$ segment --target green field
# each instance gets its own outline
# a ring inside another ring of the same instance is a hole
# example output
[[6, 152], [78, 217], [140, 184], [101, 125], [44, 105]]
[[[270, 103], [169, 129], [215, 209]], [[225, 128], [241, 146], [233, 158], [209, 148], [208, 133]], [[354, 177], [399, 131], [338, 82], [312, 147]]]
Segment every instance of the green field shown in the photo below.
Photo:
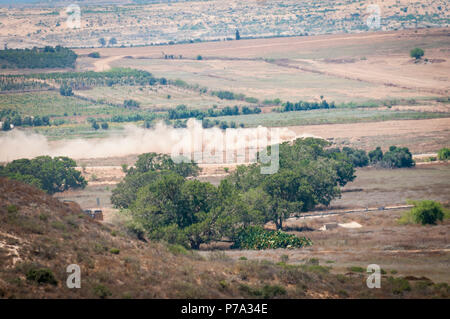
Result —
[[59, 95], [59, 92], [53, 91], [47, 92], [22, 93], [2, 94], [0, 96], [0, 109], [13, 109], [24, 115], [33, 116], [45, 116], [45, 115], [53, 117], [74, 116], [74, 113], [83, 116], [91, 116], [101, 114], [112, 114], [118, 111], [108, 106], [97, 104], [87, 101], [81, 100], [72, 96], [67, 97]]
[[192, 109], [208, 109], [215, 105], [220, 108], [237, 105], [241, 106], [252, 104], [242, 101], [234, 101], [222, 100], [216, 97], [206, 93], [201, 93], [195, 90], [185, 89], [170, 85], [171, 86], [143, 86], [139, 87], [131, 86], [95, 87], [89, 90], [76, 91], [77, 94], [97, 100], [117, 104], [122, 104], [125, 99], [132, 98], [140, 103], [142, 109], [147, 109], [157, 111], [165, 110], [174, 108], [179, 105], [183, 104]]
[[371, 122], [394, 120], [423, 119], [440, 118], [450, 117], [450, 113], [427, 112], [386, 110], [372, 109], [335, 109], [331, 110], [322, 110], [300, 111], [281, 113], [267, 113], [247, 115], [231, 116], [211, 118], [209, 119], [229, 122], [234, 122], [238, 125], [243, 124], [247, 127], [255, 127], [259, 126], [274, 127], [302, 125], [333, 124], [344, 123]]

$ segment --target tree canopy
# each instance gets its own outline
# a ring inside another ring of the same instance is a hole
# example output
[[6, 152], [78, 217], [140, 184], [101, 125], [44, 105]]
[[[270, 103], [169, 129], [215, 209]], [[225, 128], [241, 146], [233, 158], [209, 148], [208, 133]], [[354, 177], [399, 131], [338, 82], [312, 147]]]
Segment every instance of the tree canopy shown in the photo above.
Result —
[[9, 163], [4, 167], [0, 166], [0, 176], [3, 176], [24, 182], [40, 188], [50, 194], [67, 190], [73, 188], [84, 188], [87, 184], [86, 180], [82, 177], [80, 172], [75, 169], [76, 165], [75, 161], [67, 157], [58, 157], [52, 158], [49, 156], [40, 156], [33, 159], [21, 159], [15, 160]]
[[424, 55], [424, 53], [425, 53], [423, 49], [419, 48], [415, 48], [410, 51], [410, 55], [411, 57], [416, 59], [417, 60], [421, 59]]
[[111, 198], [113, 205], [119, 208], [127, 208], [136, 200], [137, 194], [139, 189], [151, 183], [157, 179], [171, 172], [171, 171], [183, 177], [196, 176], [200, 170], [196, 164], [183, 162], [179, 163], [175, 163], [170, 156], [164, 154], [150, 153], [146, 153], [139, 156], [135, 166], [128, 169], [127, 174], [123, 181], [118, 184], [116, 188], [112, 192], [112, 196]]
[[53, 47], [47, 46], [43, 48], [21, 49], [10, 49], [0, 50], [0, 65], [12, 68], [65, 68], [67, 67], [74, 68], [77, 56], [73, 50], [59, 46]]
[[234, 239], [241, 234], [243, 229], [273, 221], [278, 229], [282, 228], [284, 220], [292, 215], [312, 209], [319, 204], [327, 205], [335, 198], [340, 196], [339, 188], [355, 178], [353, 165], [345, 154], [334, 155], [326, 150], [330, 143], [323, 140], [309, 138], [279, 145], [280, 153], [280, 170], [272, 175], [261, 174], [261, 164], [257, 163], [247, 166], [239, 166], [236, 171], [222, 181], [217, 187], [209, 183], [192, 179], [198, 172], [198, 167], [193, 163], [176, 164], [166, 155], [151, 153], [141, 155], [133, 168], [127, 169], [127, 175], [113, 192], [112, 201], [115, 206], [129, 209], [134, 228], [143, 230], [151, 239], [163, 240], [193, 248], [199, 248], [201, 244], [226, 237]]

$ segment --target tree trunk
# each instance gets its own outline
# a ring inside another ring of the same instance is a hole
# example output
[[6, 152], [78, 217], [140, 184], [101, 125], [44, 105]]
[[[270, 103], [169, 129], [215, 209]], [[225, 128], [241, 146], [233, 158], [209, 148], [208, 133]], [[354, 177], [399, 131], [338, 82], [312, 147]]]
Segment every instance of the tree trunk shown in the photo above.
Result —
[[192, 250], [193, 249], [198, 250], [200, 247], [201, 242], [199, 241], [190, 240], [190, 245]]
[[282, 229], [282, 218], [280, 217], [275, 219], [276, 230], [278, 230]]

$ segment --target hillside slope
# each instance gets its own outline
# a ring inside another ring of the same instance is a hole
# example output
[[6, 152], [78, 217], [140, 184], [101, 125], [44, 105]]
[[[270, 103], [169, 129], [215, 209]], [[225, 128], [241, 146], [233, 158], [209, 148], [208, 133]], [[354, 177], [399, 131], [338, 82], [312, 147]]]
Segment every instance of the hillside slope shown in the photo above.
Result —
[[[365, 286], [365, 274], [332, 275], [327, 268], [313, 262], [298, 266], [242, 260], [232, 261], [219, 252], [214, 253], [207, 259], [177, 246], [141, 241], [128, 234], [121, 227], [104, 225], [86, 217], [78, 205], [73, 203], [63, 203], [37, 189], [16, 181], [0, 178], [0, 297], [5, 298], [217, 298], [239, 298], [243, 297], [260, 298], [307, 298], [428, 296], [424, 291], [415, 290], [404, 292], [395, 290], [400, 283], [383, 278], [382, 289], [369, 289]], [[77, 263], [81, 268], [81, 289], [69, 289], [66, 285], [66, 266]]]

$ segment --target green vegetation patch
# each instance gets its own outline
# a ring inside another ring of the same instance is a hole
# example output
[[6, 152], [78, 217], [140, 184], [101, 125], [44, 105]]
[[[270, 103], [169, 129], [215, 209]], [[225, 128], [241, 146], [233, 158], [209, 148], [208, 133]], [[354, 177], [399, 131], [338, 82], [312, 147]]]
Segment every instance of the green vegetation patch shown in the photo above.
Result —
[[220, 121], [232, 121], [239, 125], [242, 124], [246, 127], [256, 127], [260, 125], [268, 127], [275, 127], [301, 125], [332, 124], [368, 122], [374, 122], [394, 120], [428, 119], [437, 118], [443, 118], [450, 117], [450, 113], [440, 112], [399, 111], [395, 110], [357, 109], [328, 109], [326, 110], [294, 111], [283, 113], [267, 113], [221, 117], [214, 118]]
[[438, 160], [442, 160], [445, 161], [449, 159], [450, 159], [450, 148], [443, 148], [438, 151]]
[[285, 232], [278, 230], [279, 231], [266, 230], [259, 226], [254, 226], [252, 227], [244, 228], [238, 233], [234, 241], [232, 248], [239, 249], [246, 249], [259, 250], [270, 249], [285, 248], [289, 249], [300, 248], [312, 245], [312, 241], [305, 237], [298, 237], [294, 235], [285, 233]]
[[36, 269], [34, 268], [29, 270], [26, 274], [27, 281], [28, 280], [33, 281], [38, 283], [39, 284], [46, 284], [57, 285], [57, 281], [53, 273], [50, 269], [44, 268], [40, 268]]
[[72, 50], [59, 46], [53, 47], [47, 46], [43, 48], [39, 48], [35, 47], [31, 49], [10, 49], [0, 50], [0, 67], [7, 68], [65, 68], [69, 67], [71, 68], [75, 67], [75, 62], [78, 56]]
[[429, 200], [425, 200], [421, 201], [409, 201], [410, 205], [411, 204], [415, 206], [409, 211], [403, 214], [401, 218], [397, 221], [401, 224], [410, 224], [435, 225], [438, 221], [442, 221], [446, 218], [448, 218], [450, 214], [449, 210], [444, 209], [440, 203], [435, 201]]
[[58, 157], [52, 158], [48, 156], [40, 156], [33, 159], [20, 159], [12, 161], [5, 166], [0, 166], [0, 176], [3, 176], [29, 184], [39, 188], [50, 194], [58, 192], [62, 192], [71, 188], [83, 188], [88, 184], [79, 171], [75, 169], [76, 165], [75, 161], [67, 157]]

